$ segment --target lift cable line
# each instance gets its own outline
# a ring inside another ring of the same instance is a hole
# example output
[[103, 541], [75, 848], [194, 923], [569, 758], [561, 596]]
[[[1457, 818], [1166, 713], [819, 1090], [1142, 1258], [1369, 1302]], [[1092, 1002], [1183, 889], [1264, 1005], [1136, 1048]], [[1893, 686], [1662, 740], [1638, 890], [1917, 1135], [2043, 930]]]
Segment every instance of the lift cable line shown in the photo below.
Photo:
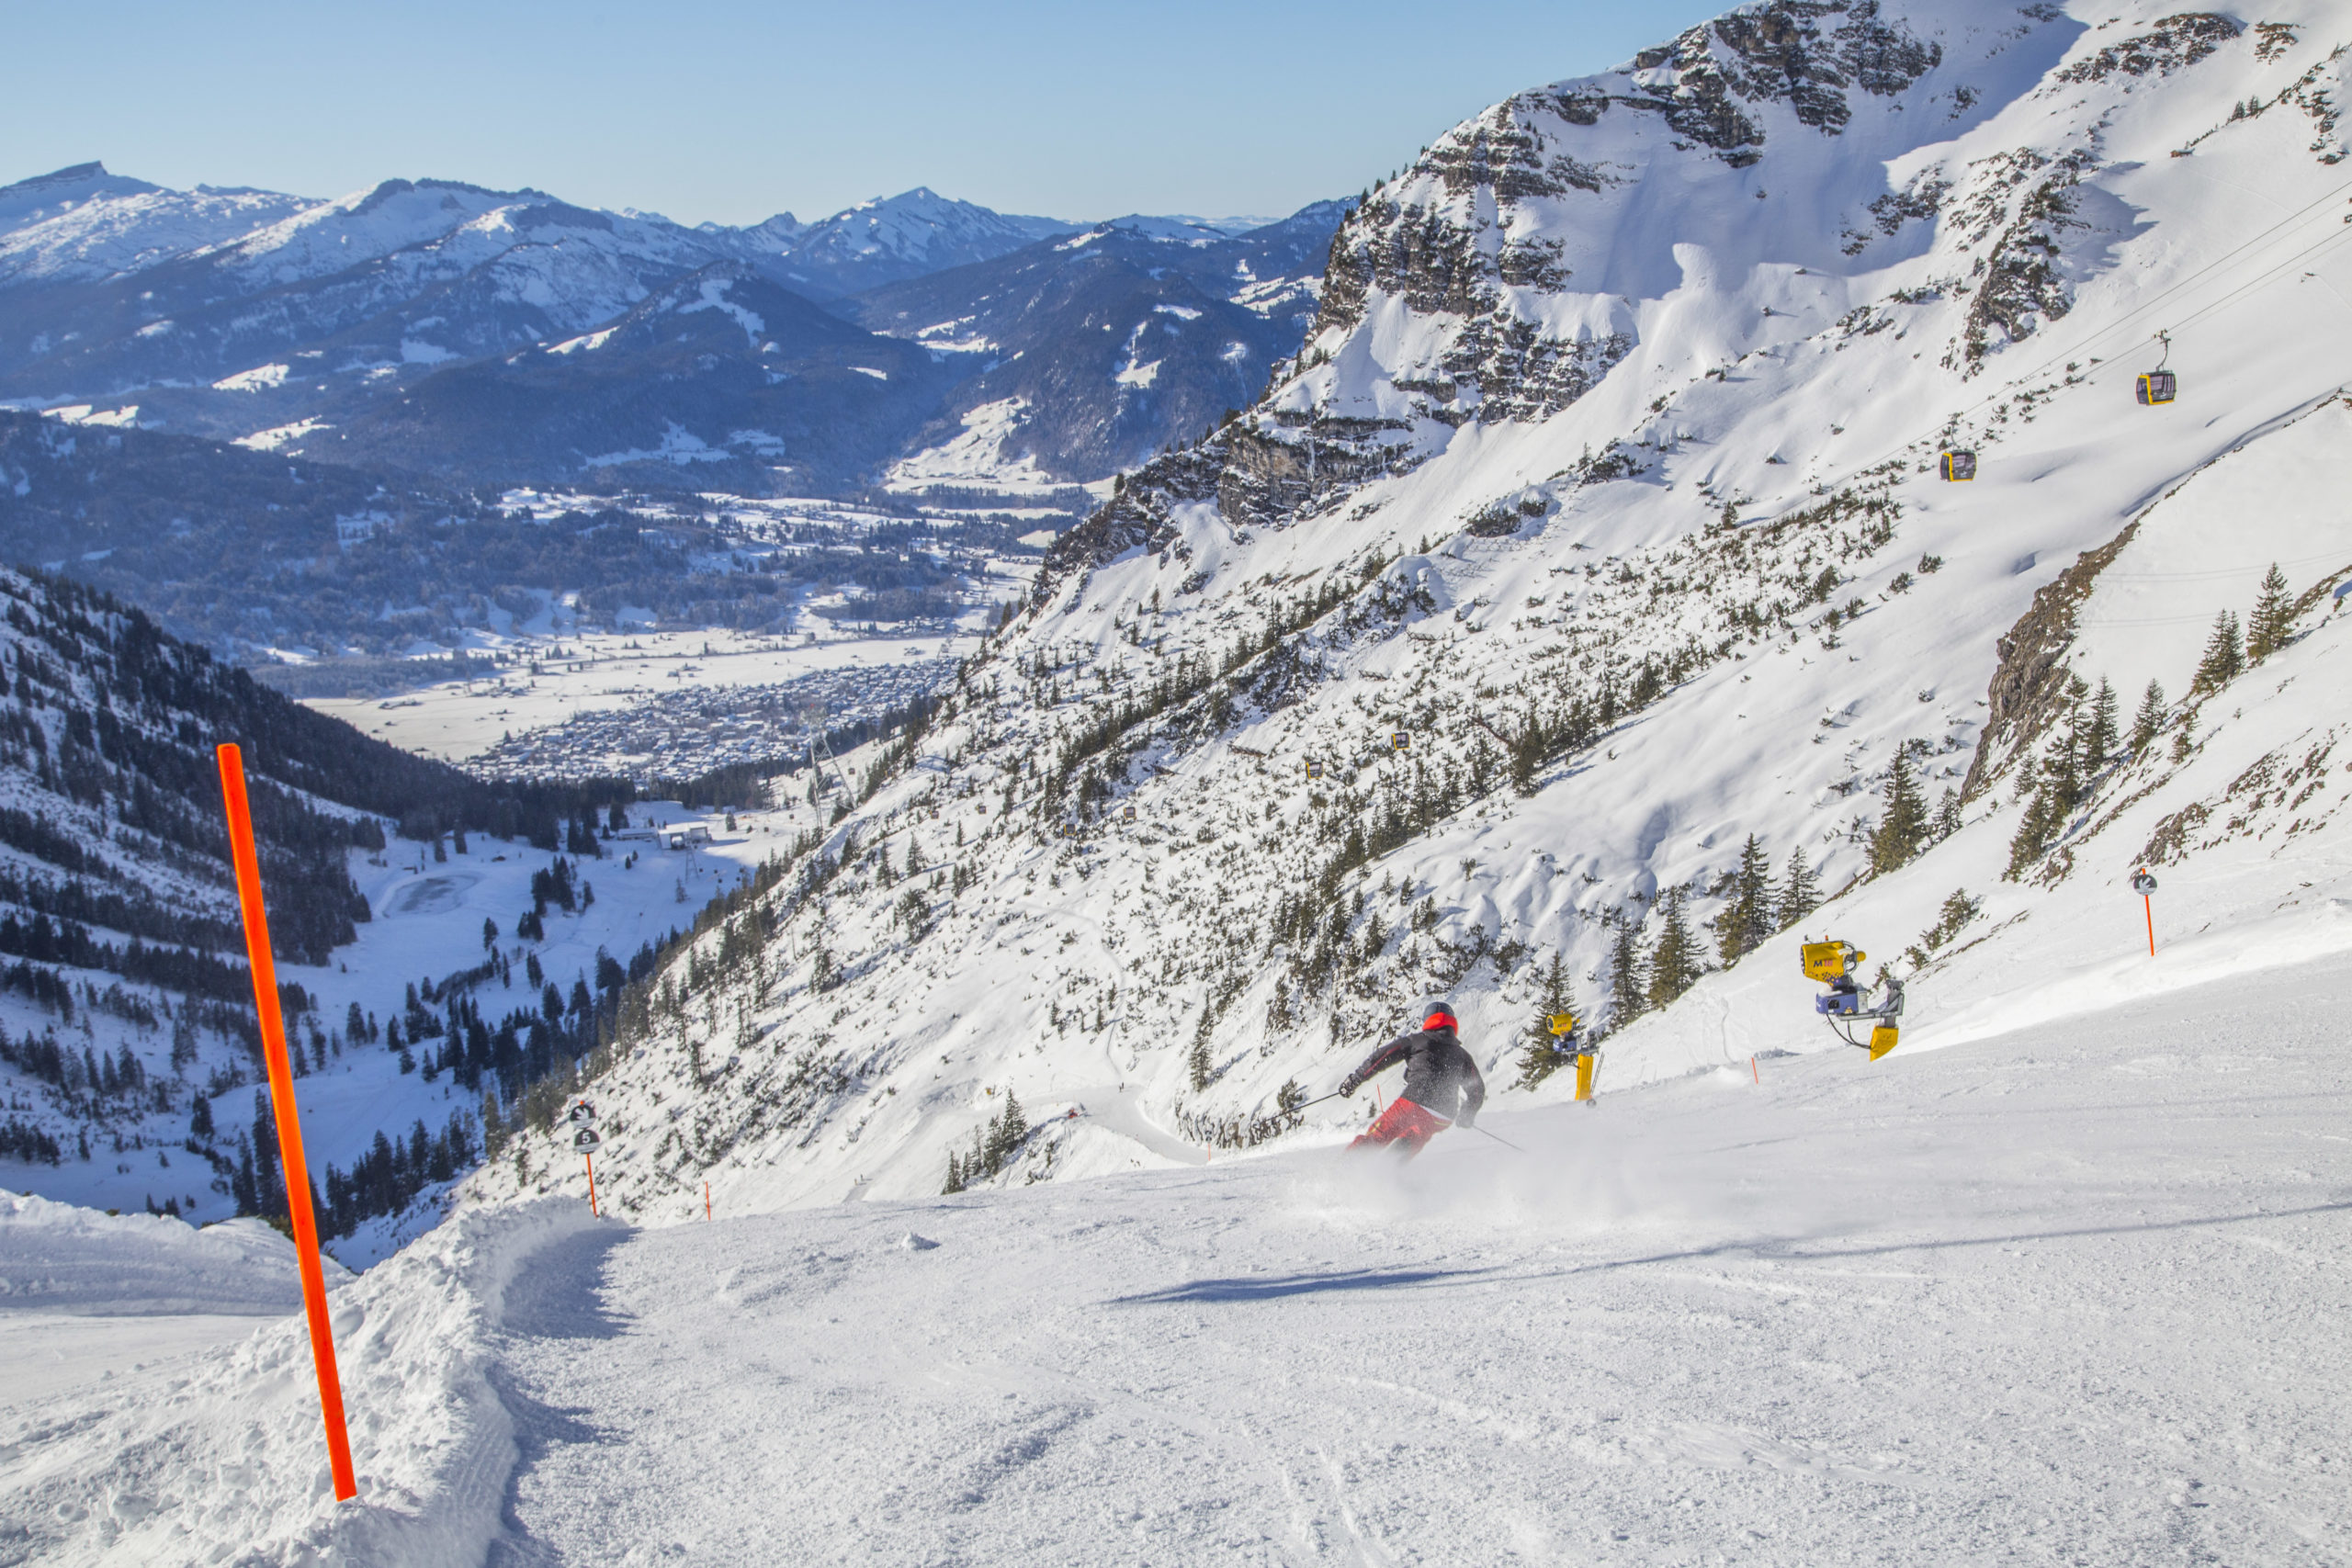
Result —
[[[2350, 181], [2320, 196], [2120, 316], [1948, 415], [1945, 423], [1951, 424], [2017, 391], [2070, 358], [2082, 355], [2179, 294], [2276, 237], [2314, 211], [2352, 192]], [[2339, 227], [2249, 282], [2233, 289], [2175, 325], [2174, 331], [2267, 284], [2272, 276], [2331, 244], [2352, 238], [2352, 227]], [[1923, 439], [1914, 437], [1849, 470], [1849, 478], [1900, 458]], [[1947, 479], [1974, 477], [1973, 453], [1946, 455], [1968, 457], [1964, 477], [1939, 464]]]

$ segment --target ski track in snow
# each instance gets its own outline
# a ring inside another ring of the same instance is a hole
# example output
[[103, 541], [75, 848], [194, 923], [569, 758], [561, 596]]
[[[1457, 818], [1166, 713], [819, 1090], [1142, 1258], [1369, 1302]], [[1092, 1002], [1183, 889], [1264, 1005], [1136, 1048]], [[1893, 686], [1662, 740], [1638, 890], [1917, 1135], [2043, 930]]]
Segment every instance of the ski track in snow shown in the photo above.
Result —
[[[2352, 1001], [2352, 965], [2339, 956], [2236, 977], [1967, 1045], [1866, 1066], [1851, 1054], [1781, 1058], [1571, 1106], [1491, 1118], [1527, 1155], [1458, 1131], [1402, 1171], [1319, 1150], [1002, 1193], [806, 1210], [650, 1230], [595, 1224], [554, 1201], [462, 1216], [337, 1296], [364, 1489], [355, 1508], [327, 1503], [298, 1320], [272, 1326], [240, 1353], [241, 1375], [150, 1371], [147, 1383], [42, 1403], [0, 1429], [0, 1562], [309, 1562], [338, 1541], [403, 1544], [389, 1561], [537, 1563], [1849, 1563], [2046, 1561], [2097, 1564], [2342, 1562], [2344, 1314], [2352, 1305], [2352, 1086], [2334, 1021]], [[210, 1450], [251, 1449], [231, 1495], [161, 1536], [123, 1522]], [[230, 1547], [205, 1524], [273, 1519], [268, 1540]], [[434, 1454], [461, 1497], [428, 1488]], [[498, 1453], [514, 1465], [493, 1508]]]
[[2352, 998], [2352, 967], [2335, 960], [1871, 1068], [1849, 1054], [1770, 1061], [1760, 1087], [1730, 1071], [1496, 1122], [1528, 1156], [1458, 1132], [1399, 1174], [1320, 1151], [992, 1196], [827, 1209], [568, 1240], [529, 1272], [529, 1334], [506, 1345], [526, 1452], [497, 1562], [2324, 1562], [2343, 1552], [2342, 1342], [2352, 1195], [2346, 1073], [2332, 1021]]

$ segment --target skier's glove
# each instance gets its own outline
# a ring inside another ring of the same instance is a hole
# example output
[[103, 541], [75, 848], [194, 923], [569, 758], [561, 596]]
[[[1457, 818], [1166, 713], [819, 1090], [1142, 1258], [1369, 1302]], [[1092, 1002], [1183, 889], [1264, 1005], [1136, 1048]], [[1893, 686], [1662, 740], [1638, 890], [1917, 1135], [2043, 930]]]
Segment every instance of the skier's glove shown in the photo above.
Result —
[[1466, 1129], [1472, 1129], [1476, 1127], [1476, 1113], [1465, 1107], [1455, 1119], [1457, 1126]]
[[1344, 1098], [1351, 1098], [1356, 1089], [1360, 1087], [1359, 1080], [1352, 1076], [1341, 1079], [1338, 1093]]

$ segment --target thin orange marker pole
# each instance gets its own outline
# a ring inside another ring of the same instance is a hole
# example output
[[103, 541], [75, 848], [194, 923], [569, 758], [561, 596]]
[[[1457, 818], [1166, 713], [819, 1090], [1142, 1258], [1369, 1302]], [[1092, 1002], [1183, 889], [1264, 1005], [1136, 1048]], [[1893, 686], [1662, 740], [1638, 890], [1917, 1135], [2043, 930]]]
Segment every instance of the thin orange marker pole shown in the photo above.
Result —
[[334, 1495], [338, 1501], [351, 1500], [357, 1493], [327, 1306], [303, 1145], [281, 1015], [241, 753], [235, 744], [221, 744], [217, 756], [282, 1165], [328, 1448]]
[[2152, 957], [2155, 954], [2155, 945], [2153, 929], [2153, 916], [2152, 897], [2143, 895], [2143, 905], [2146, 912], [2149, 949]]
[[592, 1208], [592, 1216], [600, 1217], [593, 1173], [593, 1155], [583, 1151], [583, 1159], [587, 1172], [587, 1178]]
[[710, 1186], [707, 1179], [705, 1184], [706, 1206], [706, 1216], [707, 1221], [712, 1217], [711, 1211]]
[[1752, 1078], [1755, 1083], [1760, 1085], [1760, 1075], [1758, 1070], [1756, 1057], [1751, 1055], [1751, 1069]]

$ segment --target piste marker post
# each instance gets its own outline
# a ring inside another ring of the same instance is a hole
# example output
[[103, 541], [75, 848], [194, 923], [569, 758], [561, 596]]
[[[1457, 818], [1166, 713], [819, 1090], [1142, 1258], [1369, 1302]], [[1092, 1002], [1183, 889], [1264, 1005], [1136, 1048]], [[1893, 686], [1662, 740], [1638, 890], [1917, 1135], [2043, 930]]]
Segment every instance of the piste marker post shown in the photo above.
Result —
[[216, 752], [277, 1130], [288, 1204], [321, 1399], [334, 1495], [338, 1501], [350, 1501], [357, 1493], [328, 1312], [302, 1138], [280, 1008], [240, 748], [221, 743]]

